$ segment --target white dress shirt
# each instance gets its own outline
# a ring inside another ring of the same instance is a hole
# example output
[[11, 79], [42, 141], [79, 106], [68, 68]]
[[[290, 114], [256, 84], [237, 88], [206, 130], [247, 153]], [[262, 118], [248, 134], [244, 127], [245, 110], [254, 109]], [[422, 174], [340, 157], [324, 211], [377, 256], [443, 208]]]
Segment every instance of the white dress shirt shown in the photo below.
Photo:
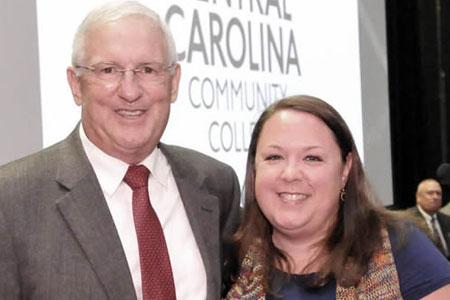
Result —
[[[146, 166], [151, 172], [148, 185], [150, 201], [160, 221], [164, 234], [169, 254], [175, 285], [177, 300], [197, 300], [206, 298], [206, 271], [187, 216], [172, 172], [166, 158], [157, 147], [151, 154], [140, 163]], [[134, 225], [132, 209], [132, 190], [123, 180], [129, 164], [108, 155], [101, 150], [88, 139], [80, 124], [80, 137], [84, 149], [97, 177], [113, 219], [124, 250], [138, 299], [142, 299], [141, 277], [138, 244]]]

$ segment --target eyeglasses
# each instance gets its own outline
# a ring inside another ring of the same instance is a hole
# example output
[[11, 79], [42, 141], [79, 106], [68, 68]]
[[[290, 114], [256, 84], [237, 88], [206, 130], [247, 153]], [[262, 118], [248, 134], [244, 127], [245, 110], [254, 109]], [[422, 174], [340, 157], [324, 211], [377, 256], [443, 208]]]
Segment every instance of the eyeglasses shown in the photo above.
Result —
[[149, 63], [141, 65], [135, 68], [123, 68], [117, 65], [109, 63], [100, 63], [90, 66], [76, 65], [75, 68], [80, 69], [84, 69], [90, 71], [100, 80], [107, 83], [113, 83], [115, 84], [121, 81], [126, 71], [131, 71], [141, 83], [161, 83], [166, 80], [167, 76], [167, 72], [171, 70], [175, 67], [175, 64], [167, 66], [160, 63]]

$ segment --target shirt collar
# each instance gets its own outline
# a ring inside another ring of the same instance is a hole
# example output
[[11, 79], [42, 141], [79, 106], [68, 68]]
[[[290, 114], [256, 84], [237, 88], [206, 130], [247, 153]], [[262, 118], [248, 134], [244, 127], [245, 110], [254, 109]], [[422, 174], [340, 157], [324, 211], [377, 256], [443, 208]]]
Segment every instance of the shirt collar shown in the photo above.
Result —
[[430, 215], [423, 210], [420, 205], [417, 205], [417, 207], [422, 216], [427, 220], [425, 221], [431, 222], [433, 217], [437, 218], [436, 214]]
[[[122, 182], [129, 165], [122, 161], [107, 154], [90, 141], [85, 132], [81, 123], [79, 132], [82, 145], [98, 179], [100, 185], [104, 193], [109, 196], [113, 194]], [[169, 169], [164, 167], [165, 158], [159, 148], [155, 148], [140, 164], [145, 165], [151, 172], [151, 177], [159, 183], [166, 186], [169, 173]]]

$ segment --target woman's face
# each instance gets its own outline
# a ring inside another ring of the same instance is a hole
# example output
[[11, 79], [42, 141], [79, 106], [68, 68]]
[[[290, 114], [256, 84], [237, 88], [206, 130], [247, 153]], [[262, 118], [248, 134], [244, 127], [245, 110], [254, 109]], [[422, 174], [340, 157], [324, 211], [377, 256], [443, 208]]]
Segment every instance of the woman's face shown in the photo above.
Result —
[[278, 111], [267, 120], [262, 129], [257, 145], [255, 161], [256, 174], [255, 179], [255, 192], [257, 201], [263, 213], [273, 227], [273, 237], [275, 244], [283, 239], [323, 237], [328, 227], [333, 224], [338, 212], [340, 191], [345, 185], [351, 164], [351, 155], [348, 155], [346, 164], [342, 161], [340, 149], [332, 132], [323, 121], [311, 114], [289, 109]]

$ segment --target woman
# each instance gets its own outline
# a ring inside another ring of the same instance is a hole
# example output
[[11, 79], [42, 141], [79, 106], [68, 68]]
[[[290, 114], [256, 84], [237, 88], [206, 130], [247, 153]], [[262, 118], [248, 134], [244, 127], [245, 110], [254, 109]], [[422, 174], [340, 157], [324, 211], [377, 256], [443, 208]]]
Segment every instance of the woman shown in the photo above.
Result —
[[330, 105], [319, 99], [308, 96], [294, 96], [272, 104], [261, 116], [254, 128], [249, 150], [245, 186], [245, 208], [243, 222], [235, 237], [240, 263], [240, 269], [226, 299], [420, 299], [450, 299], [450, 266], [446, 260], [423, 234], [377, 204], [368, 184], [354, 141], [348, 128], [341, 116]]

